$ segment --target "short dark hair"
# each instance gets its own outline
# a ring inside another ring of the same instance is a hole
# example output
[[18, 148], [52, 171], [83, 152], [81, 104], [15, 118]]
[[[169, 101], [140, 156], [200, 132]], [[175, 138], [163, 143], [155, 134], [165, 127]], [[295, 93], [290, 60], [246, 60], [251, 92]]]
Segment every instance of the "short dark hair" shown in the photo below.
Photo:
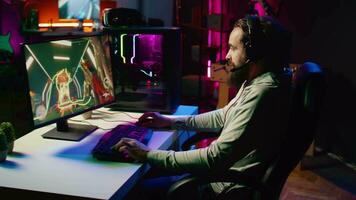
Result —
[[238, 27], [241, 28], [244, 33], [242, 39], [242, 41], [246, 49], [247, 56], [250, 60], [255, 61], [259, 60], [263, 62], [264, 65], [272, 70], [279, 70], [284, 67], [288, 66], [290, 58], [291, 42], [291, 33], [286, 29], [275, 19], [271, 17], [267, 16], [247, 16], [244, 18], [240, 19], [234, 24], [234, 28]]

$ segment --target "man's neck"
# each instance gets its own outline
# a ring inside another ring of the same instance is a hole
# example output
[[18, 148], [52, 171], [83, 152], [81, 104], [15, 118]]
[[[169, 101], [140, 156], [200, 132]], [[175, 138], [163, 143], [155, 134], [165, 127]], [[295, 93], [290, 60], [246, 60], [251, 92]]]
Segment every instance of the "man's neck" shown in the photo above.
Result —
[[264, 67], [257, 62], [258, 63], [253, 62], [251, 63], [250, 64], [250, 68], [247, 81], [249, 82], [258, 76], [266, 72], [265, 67]]

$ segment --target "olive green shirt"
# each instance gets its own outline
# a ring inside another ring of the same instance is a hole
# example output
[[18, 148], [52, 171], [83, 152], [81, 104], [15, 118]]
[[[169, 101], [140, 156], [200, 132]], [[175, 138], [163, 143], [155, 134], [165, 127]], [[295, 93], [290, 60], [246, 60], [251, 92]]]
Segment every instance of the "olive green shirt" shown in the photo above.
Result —
[[[281, 140], [285, 131], [288, 118], [290, 97], [290, 90], [289, 81], [279, 78], [274, 73], [268, 72], [255, 78], [249, 83], [244, 83], [235, 97], [226, 106], [221, 109], [193, 116], [182, 117], [173, 119], [175, 128], [185, 128], [200, 131], [221, 131], [219, 137], [212, 143], [208, 147], [186, 151], [173, 151], [153, 150], [148, 153], [147, 160], [153, 166], [159, 167], [176, 172], [201, 173], [222, 173], [228, 169], [237, 170], [241, 172], [257, 178], [261, 177], [266, 169], [266, 165], [278, 154]], [[217, 183], [212, 185], [215, 191], [219, 192], [231, 184], [228, 183]]]

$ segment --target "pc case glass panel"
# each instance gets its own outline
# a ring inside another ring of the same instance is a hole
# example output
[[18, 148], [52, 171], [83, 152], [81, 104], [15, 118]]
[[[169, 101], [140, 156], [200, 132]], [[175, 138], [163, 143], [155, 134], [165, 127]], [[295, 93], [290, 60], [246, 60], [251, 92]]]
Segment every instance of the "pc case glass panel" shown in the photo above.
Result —
[[145, 108], [148, 110], [154, 110], [165, 109], [167, 105], [166, 98], [167, 98], [166, 87], [164, 79], [165, 78], [162, 46], [163, 44], [163, 35], [157, 34], [144, 34], [126, 33], [128, 34], [117, 34], [116, 41], [115, 57], [119, 66], [114, 68], [116, 72], [117, 78], [115, 85], [115, 93], [117, 96], [117, 106], [122, 107], [125, 109], [136, 108]]

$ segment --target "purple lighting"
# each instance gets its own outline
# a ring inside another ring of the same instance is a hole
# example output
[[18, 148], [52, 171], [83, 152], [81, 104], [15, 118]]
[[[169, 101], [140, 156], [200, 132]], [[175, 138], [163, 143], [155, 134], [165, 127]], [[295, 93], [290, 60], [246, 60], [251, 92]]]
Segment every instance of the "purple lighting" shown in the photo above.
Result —
[[[20, 13], [17, 12], [15, 6], [10, 4], [4, 3], [2, 3], [3, 7], [0, 14], [1, 25], [0, 30], [1, 30], [0, 34], [3, 35], [7, 35], [10, 31], [10, 44], [14, 51], [15, 56], [20, 54], [21, 53], [21, 49], [20, 45], [24, 40], [20, 33], [21, 27], [21, 18]], [[5, 20], [7, 19], [12, 19], [10, 20]]]
[[120, 37], [120, 49], [122, 61], [124, 63], [128, 62], [132, 64], [136, 63], [146, 63], [157, 62], [162, 63], [162, 47], [163, 37], [162, 35], [146, 34], [121, 34]]
[[213, 13], [217, 14], [221, 14], [222, 13], [221, 6], [221, 0], [213, 0]]
[[264, 9], [260, 2], [256, 2], [256, 3], [254, 7], [256, 11], [257, 11], [259, 16], [265, 16], [266, 14]]
[[[221, 46], [221, 35], [220, 31], [218, 31], [208, 30], [208, 42], [207, 40], [208, 47], [216, 46], [217, 47]], [[208, 5], [208, 14], [211, 15], [215, 14], [219, 15], [222, 14], [222, 1], [220, 0], [209, 0]], [[207, 66], [207, 77], [211, 77], [210, 70], [211, 60], [208, 60]], [[221, 55], [219, 53], [216, 55], [216, 59], [219, 60], [221, 59]]]
[[208, 14], [211, 15], [212, 13], [212, 0], [209, 0], [208, 9]]
[[163, 36], [161, 35], [141, 34], [137, 37], [139, 38], [139, 43], [140, 47], [139, 51], [140, 52], [136, 52], [136, 56], [138, 54], [141, 59], [142, 60], [146, 60], [144, 61], [151, 60], [149, 61], [155, 60], [157, 61], [161, 59], [162, 53], [162, 46]]

